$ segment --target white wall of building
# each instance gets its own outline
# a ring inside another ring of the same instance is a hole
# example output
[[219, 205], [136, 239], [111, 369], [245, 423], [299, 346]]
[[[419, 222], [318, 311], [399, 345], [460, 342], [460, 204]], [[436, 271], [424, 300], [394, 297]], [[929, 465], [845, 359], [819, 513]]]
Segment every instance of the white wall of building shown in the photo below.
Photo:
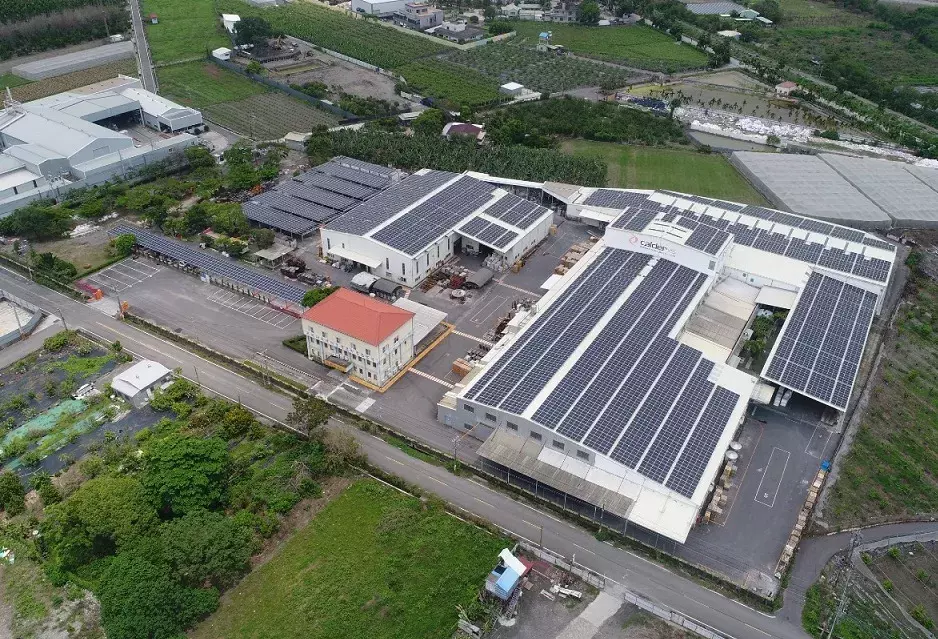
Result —
[[351, 7], [352, 11], [368, 15], [383, 16], [387, 16], [397, 12], [404, 13], [407, 3], [412, 0], [388, 0], [384, 1], [378, 0], [352, 0]]
[[381, 386], [403, 368], [414, 356], [413, 319], [408, 321], [378, 346], [373, 345], [322, 325], [302, 319], [303, 330], [307, 340], [308, 358], [318, 361], [323, 361], [331, 355], [351, 362], [350, 373], [368, 382]]

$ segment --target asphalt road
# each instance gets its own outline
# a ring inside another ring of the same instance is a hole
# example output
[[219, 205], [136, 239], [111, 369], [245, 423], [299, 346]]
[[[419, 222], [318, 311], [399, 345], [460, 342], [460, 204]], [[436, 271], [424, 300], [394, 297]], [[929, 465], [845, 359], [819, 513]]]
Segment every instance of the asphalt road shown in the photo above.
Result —
[[[599, 541], [591, 534], [538, 509], [488, 487], [475, 479], [453, 475], [443, 468], [420, 461], [377, 438], [351, 428], [372, 464], [446, 500], [456, 507], [490, 521], [515, 534], [545, 546], [668, 608], [678, 611], [735, 639], [770, 637], [781, 639], [802, 639], [807, 636], [796, 622], [762, 613], [686, 579], [649, 560]], [[170, 342], [121, 322], [66, 296], [31, 282], [19, 275], [0, 268], [0, 287], [64, 318], [69, 328], [81, 328], [108, 341], [120, 340], [125, 349], [138, 356], [157, 360], [210, 391], [243, 404], [263, 416], [276, 421], [284, 420], [291, 407], [288, 398], [259, 386], [253, 381], [190, 352]]]
[[136, 49], [141, 80], [144, 89], [151, 92], [156, 93], [158, 88], [152, 63], [149, 46], [146, 37], [139, 0], [129, 0], [134, 36], [134, 40]]

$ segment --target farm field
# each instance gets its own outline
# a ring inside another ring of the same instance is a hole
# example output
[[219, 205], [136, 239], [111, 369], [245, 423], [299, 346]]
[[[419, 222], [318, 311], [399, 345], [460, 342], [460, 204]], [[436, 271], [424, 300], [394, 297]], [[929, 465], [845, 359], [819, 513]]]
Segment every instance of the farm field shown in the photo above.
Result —
[[24, 102], [38, 99], [61, 92], [70, 90], [90, 84], [113, 78], [120, 74], [136, 77], [137, 69], [135, 61], [131, 59], [66, 74], [33, 82], [29, 82], [16, 78], [21, 83], [6, 85], [12, 87], [11, 91], [15, 99]]
[[476, 106], [499, 99], [498, 82], [479, 73], [461, 67], [451, 63], [438, 60], [423, 60], [405, 65], [397, 70], [406, 80], [408, 88], [424, 95], [428, 95], [460, 105]]
[[217, 0], [216, 7], [217, 12], [236, 13], [243, 18], [247, 16], [261, 16], [270, 23], [274, 31], [280, 30], [290, 35], [386, 69], [396, 68], [414, 60], [439, 53], [449, 48], [443, 41], [437, 41], [403, 32], [365, 19], [356, 19], [337, 11], [316, 6], [312, 3], [298, 2], [267, 9], [259, 9], [239, 0]]
[[[938, 283], [925, 273], [913, 274], [894, 322], [895, 328], [886, 335], [881, 367], [877, 372], [868, 406], [851, 448], [841, 465], [841, 474], [833, 486], [829, 502], [824, 508], [825, 519], [840, 527], [867, 524], [887, 519], [900, 520], [915, 514], [938, 512], [938, 368]], [[931, 262], [931, 255], [915, 253], [925, 262]]]
[[599, 158], [606, 162], [608, 167], [607, 185], [615, 187], [667, 189], [747, 203], [766, 205], [766, 201], [720, 154], [703, 154], [698, 152], [623, 145], [619, 144], [581, 140], [568, 140], [563, 143], [563, 149], [569, 153]]
[[156, 12], [159, 18], [159, 23], [154, 25], [144, 20], [148, 39], [154, 64], [204, 57], [207, 51], [223, 46], [230, 46], [212, 2], [203, 0], [141, 0], [143, 16]]
[[257, 140], [266, 140], [279, 139], [289, 132], [294, 131], [307, 132], [321, 124], [332, 127], [339, 122], [339, 118], [328, 112], [311, 106], [282, 93], [276, 92], [268, 92], [237, 101], [222, 102], [207, 106], [202, 110], [208, 119], [224, 127]]
[[[706, 66], [707, 57], [692, 46], [680, 43], [649, 27], [636, 25], [625, 27], [587, 27], [569, 24], [551, 24], [552, 44], [562, 45], [574, 53], [655, 71], [670, 72]], [[527, 43], [533, 46], [544, 26], [536, 22], [526, 21], [515, 21], [513, 25], [517, 33]]]
[[938, 542], [928, 542], [902, 545], [899, 552], [891, 555], [887, 552], [879, 553], [870, 564], [871, 571], [883, 582], [887, 580], [893, 584], [893, 597], [907, 610], [912, 610], [917, 606], [921, 606], [926, 616], [933, 621], [938, 619], [938, 597], [935, 590], [938, 585]]
[[374, 481], [364, 479], [352, 485], [290, 539], [270, 561], [252, 573], [226, 595], [217, 611], [188, 634], [191, 639], [259, 637], [275, 635], [280, 638], [327, 639], [343, 637], [446, 639], [453, 634], [457, 617], [456, 604], [471, 608], [477, 592], [507, 542]]
[[187, 105], [200, 109], [217, 103], [241, 100], [269, 91], [266, 86], [252, 81], [242, 76], [207, 62], [191, 62], [157, 69], [160, 92]]
[[446, 59], [473, 69], [501, 84], [514, 81], [541, 92], [553, 93], [581, 87], [598, 86], [605, 81], [620, 87], [628, 85], [633, 74], [622, 69], [592, 61], [539, 52], [528, 45], [514, 42], [492, 44], [447, 55]]

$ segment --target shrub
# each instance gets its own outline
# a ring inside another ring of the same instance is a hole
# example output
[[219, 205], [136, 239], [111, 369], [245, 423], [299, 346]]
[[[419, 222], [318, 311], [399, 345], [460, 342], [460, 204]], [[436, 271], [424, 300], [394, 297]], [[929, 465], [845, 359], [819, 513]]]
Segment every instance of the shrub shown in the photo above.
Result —
[[74, 334], [70, 331], [63, 331], [44, 340], [43, 345], [44, 349], [51, 352], [58, 352], [70, 344]]
[[894, 586], [892, 581], [888, 579], [885, 579], [882, 583], [883, 589], [890, 593], [894, 590]]
[[18, 477], [11, 470], [0, 474], [0, 510], [4, 510], [8, 516], [15, 516], [25, 511], [25, 491]]
[[900, 555], [899, 547], [893, 546], [888, 549], [887, 553], [889, 557], [893, 559], [898, 560]]

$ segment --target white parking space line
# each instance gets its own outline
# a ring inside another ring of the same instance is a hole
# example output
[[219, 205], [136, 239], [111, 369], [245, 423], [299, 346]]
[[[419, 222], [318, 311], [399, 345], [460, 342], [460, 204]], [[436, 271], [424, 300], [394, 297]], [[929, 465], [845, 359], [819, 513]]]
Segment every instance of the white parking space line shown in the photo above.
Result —
[[131, 264], [132, 260], [124, 260], [108, 267], [88, 277], [87, 281], [113, 292], [119, 293], [151, 277], [162, 270], [162, 267], [154, 266], [137, 261]]
[[221, 306], [238, 312], [258, 321], [263, 322], [281, 329], [287, 328], [299, 320], [294, 317], [270, 308], [264, 304], [223, 289], [219, 289], [207, 298], [208, 300]]
[[[773, 508], [790, 456], [790, 452], [774, 447], [768, 462], [765, 468], [754, 498], [756, 502]], [[768, 482], [764, 488], [763, 485], [766, 481], [768, 477]], [[774, 483], [774, 490], [772, 487]]]
[[483, 324], [487, 322], [496, 314], [503, 303], [507, 301], [508, 297], [500, 295], [495, 295], [487, 300], [485, 304], [470, 318], [470, 321], [477, 324]]

